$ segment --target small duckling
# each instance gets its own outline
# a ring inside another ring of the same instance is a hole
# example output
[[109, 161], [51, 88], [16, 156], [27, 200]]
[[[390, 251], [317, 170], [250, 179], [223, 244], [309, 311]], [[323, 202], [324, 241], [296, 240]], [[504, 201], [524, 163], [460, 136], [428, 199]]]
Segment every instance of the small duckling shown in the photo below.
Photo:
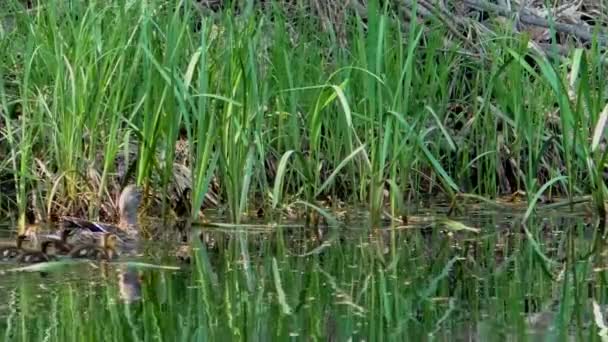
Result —
[[55, 259], [54, 255], [48, 254], [48, 247], [55, 242], [51, 240], [46, 241], [42, 242], [40, 250], [36, 251], [37, 250], [22, 250], [21, 254], [17, 258], [17, 262], [32, 264], [36, 263], [47, 262]]
[[13, 260], [23, 253], [23, 241], [25, 241], [27, 237], [26, 235], [19, 235], [16, 240], [16, 244], [13, 246], [7, 246], [0, 248], [0, 260], [4, 261]]
[[56, 239], [52, 240], [55, 249], [57, 254], [63, 255], [67, 255], [73, 250], [75, 246], [67, 241], [70, 235], [73, 231], [73, 230], [65, 228], [63, 228], [60, 233], [59, 239]]
[[71, 258], [83, 258], [101, 260], [110, 260], [116, 258], [116, 246], [118, 241], [118, 237], [114, 234], [110, 233], [104, 233], [100, 241], [100, 245], [87, 245], [77, 246], [72, 249], [68, 254]]

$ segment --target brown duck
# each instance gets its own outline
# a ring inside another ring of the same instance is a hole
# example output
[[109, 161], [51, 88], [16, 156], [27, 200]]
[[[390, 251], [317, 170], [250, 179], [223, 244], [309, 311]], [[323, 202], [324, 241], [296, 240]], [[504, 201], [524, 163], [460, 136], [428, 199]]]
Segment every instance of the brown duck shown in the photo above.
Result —
[[88, 244], [95, 241], [100, 241], [104, 234], [109, 233], [115, 235], [116, 243], [116, 247], [120, 247], [122, 251], [129, 251], [134, 250], [139, 239], [139, 224], [137, 214], [138, 209], [142, 199], [142, 193], [139, 187], [132, 185], [128, 185], [121, 193], [118, 204], [120, 219], [118, 225], [95, 222], [72, 217], [63, 217], [63, 228], [62, 235], [57, 239], [69, 246]]

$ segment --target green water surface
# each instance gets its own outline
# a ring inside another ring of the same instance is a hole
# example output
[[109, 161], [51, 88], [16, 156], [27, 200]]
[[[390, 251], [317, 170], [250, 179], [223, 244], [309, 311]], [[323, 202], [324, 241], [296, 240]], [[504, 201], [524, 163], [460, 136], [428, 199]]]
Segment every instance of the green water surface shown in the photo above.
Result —
[[[523, 229], [519, 212], [471, 210], [452, 219], [480, 229], [479, 233], [453, 230], [436, 222], [436, 217], [444, 214], [424, 212], [410, 217], [408, 225], [390, 225], [374, 230], [366, 226], [364, 218], [353, 215], [355, 221], [324, 228], [323, 243], [316, 241], [310, 229], [295, 225], [267, 227], [203, 228], [215, 241], [213, 245], [193, 244], [197, 249], [193, 263], [183, 265], [170, 256], [168, 243], [155, 242], [147, 245], [148, 256], [136, 261], [157, 265], [176, 266], [180, 269], [158, 269], [123, 263], [72, 263], [40, 272], [10, 272], [0, 275], [0, 339], [7, 341], [310, 341], [417, 341], [434, 340], [459, 341], [554, 340], [598, 340], [607, 292], [602, 239], [597, 238], [597, 222], [581, 213], [553, 212], [535, 216]], [[15, 268], [16, 264], [2, 264], [1, 269]], [[242, 253], [242, 246], [247, 246], [247, 253]], [[598, 309], [594, 316], [594, 302]]]

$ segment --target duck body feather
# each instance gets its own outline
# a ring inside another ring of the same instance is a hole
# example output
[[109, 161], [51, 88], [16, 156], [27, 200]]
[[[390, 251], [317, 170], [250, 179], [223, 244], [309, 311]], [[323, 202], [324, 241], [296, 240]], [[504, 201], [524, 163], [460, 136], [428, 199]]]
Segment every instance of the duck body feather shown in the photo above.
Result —
[[6, 246], [0, 248], [0, 260], [3, 261], [7, 261], [16, 259], [22, 252], [22, 250], [15, 246]]
[[20, 254], [17, 256], [16, 261], [22, 263], [32, 264], [37, 263], [46, 262], [56, 259], [53, 255], [48, 254], [48, 247], [54, 242], [47, 240], [41, 244], [40, 250], [28, 250], [22, 249]]
[[81, 245], [85, 244], [90, 245], [99, 243], [105, 234], [112, 234], [116, 236], [118, 242], [117, 247], [123, 252], [128, 253], [136, 251], [139, 238], [138, 230], [134, 227], [127, 227], [124, 229], [114, 225], [95, 222], [72, 217], [65, 217], [63, 221], [63, 229], [69, 229], [75, 231], [68, 238], [66, 242], [72, 245]]
[[118, 237], [114, 234], [110, 233], [104, 233], [101, 238], [98, 244], [90, 244], [75, 246], [67, 255], [73, 258], [82, 258], [100, 260], [110, 260], [114, 259], [117, 253], [115, 249], [116, 245], [118, 241]]

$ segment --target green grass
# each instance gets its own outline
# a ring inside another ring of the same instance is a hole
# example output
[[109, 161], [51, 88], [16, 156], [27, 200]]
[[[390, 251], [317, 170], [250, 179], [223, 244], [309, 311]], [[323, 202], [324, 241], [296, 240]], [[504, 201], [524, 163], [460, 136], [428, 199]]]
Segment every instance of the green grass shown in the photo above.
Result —
[[[16, 1], [2, 2], [0, 13], [0, 216], [15, 215], [21, 228], [33, 213], [45, 219], [62, 214], [112, 218], [114, 195], [129, 181], [143, 186], [154, 196], [146, 202], [147, 215], [167, 215], [185, 187], [191, 187], [190, 206], [199, 209], [209, 193], [217, 190], [228, 221], [239, 225], [249, 220], [251, 212], [263, 207], [266, 219], [278, 222], [291, 210], [321, 213], [330, 224], [330, 247], [313, 242], [310, 230], [275, 229], [263, 236], [235, 229], [230, 238], [220, 238], [220, 251], [200, 249], [192, 272], [144, 271], [142, 301], [127, 306], [119, 300], [115, 274], [52, 272], [45, 279], [36, 274], [9, 274], [0, 276], [0, 335], [14, 341], [144, 340], [251, 340], [324, 339], [333, 335], [338, 340], [448, 340], [474, 329], [484, 341], [525, 337], [526, 319], [538, 313], [553, 313], [554, 338], [570, 333], [580, 339], [599, 339], [590, 300], [606, 303], [602, 238], [585, 238], [588, 232], [602, 229], [579, 220], [552, 216], [541, 203], [542, 196], [592, 199], [595, 211], [603, 214], [606, 191], [603, 174], [607, 154], [602, 146], [606, 122], [604, 62], [600, 47], [573, 51], [567, 59], [547, 59], [529, 48], [526, 39], [501, 26], [478, 40], [481, 54], [473, 57], [456, 46], [444, 46], [448, 33], [442, 23], [404, 24], [372, 0], [366, 22], [349, 14], [341, 32], [320, 29], [320, 19], [301, 7], [286, 14], [278, 2], [264, 13], [255, 7], [237, 14], [228, 10], [204, 18], [188, 1], [50, 1], [28, 12]], [[378, 230], [384, 212], [399, 218], [430, 194], [433, 202], [447, 198], [457, 219], [482, 230], [475, 234], [448, 220], [397, 230]], [[478, 219], [463, 201], [494, 203], [491, 199], [517, 190], [525, 190], [529, 209], [514, 218], [500, 205], [495, 213]], [[343, 207], [339, 200], [367, 210], [369, 221], [333, 218]]]
[[[199, 208], [214, 179], [233, 222], [240, 222], [244, 213], [262, 206], [285, 208], [300, 200], [313, 204], [328, 197], [368, 205], [377, 225], [385, 208], [395, 217], [404, 213], [406, 204], [425, 194], [443, 194], [452, 200], [461, 192], [491, 197], [524, 189], [530, 200], [544, 184], [556, 179], [544, 194], [570, 196], [591, 194], [601, 212], [606, 190], [602, 175], [606, 153], [599, 148], [605, 120], [601, 120], [605, 93], [601, 54], [597, 46], [587, 51], [575, 50], [567, 60], [548, 60], [527, 47], [527, 39], [497, 27], [497, 37], [480, 41], [484, 54], [476, 58], [443, 44], [446, 32], [442, 25], [430, 23], [433, 30], [426, 31], [415, 22], [405, 25], [381, 7], [370, 12], [365, 24], [353, 15], [343, 24], [347, 46], [340, 45], [333, 29], [319, 31], [319, 19], [300, 9], [286, 14], [278, 4], [265, 12], [254, 9], [237, 15], [228, 10], [205, 18], [187, 1], [84, 2], [55, 0], [27, 12], [16, 0], [3, 5], [0, 16], [15, 23], [3, 30], [0, 54], [0, 94], [3, 123], [0, 145], [4, 161], [0, 168], [7, 191], [3, 192], [4, 209], [18, 213], [21, 224], [32, 205], [47, 214], [82, 213], [94, 217], [109, 213], [106, 205], [120, 186], [131, 180], [160, 196], [159, 212], [166, 213], [175, 199], [175, 159], [188, 166], [191, 207]], [[135, 164], [124, 179], [116, 161], [118, 157]], [[187, 141], [186, 151], [175, 151], [176, 142]], [[34, 193], [39, 203], [31, 204]]]

